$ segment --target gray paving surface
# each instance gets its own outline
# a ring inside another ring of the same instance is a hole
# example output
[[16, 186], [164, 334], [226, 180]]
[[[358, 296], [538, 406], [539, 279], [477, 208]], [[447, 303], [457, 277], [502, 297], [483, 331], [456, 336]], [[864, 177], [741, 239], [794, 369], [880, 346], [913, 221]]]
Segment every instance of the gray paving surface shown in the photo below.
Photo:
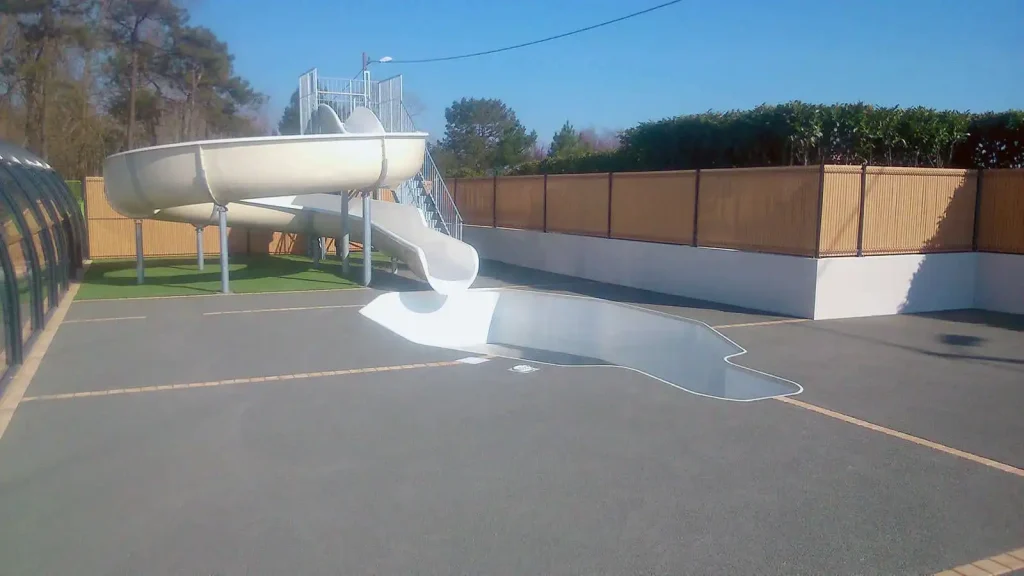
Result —
[[785, 376], [804, 385], [802, 400], [1016, 466], [1024, 469], [1024, 331], [1001, 328], [999, 318], [978, 313], [978, 317], [991, 317], [996, 326], [917, 316], [899, 316], [779, 325], [767, 330], [756, 328], [724, 328], [723, 332], [749, 351], [744, 361], [748, 366]]
[[[246, 574], [929, 574], [1024, 545], [1024, 479], [775, 401], [742, 404], [699, 398], [623, 369], [542, 367], [531, 375], [508, 372], [514, 361], [496, 359], [482, 364], [199, 389], [24, 403], [0, 442], [0, 574]], [[1021, 467], [1024, 344], [1017, 319], [960, 313], [953, 318], [897, 317], [721, 329], [749, 351], [743, 363], [802, 383], [800, 399]], [[411, 344], [368, 322], [352, 308], [209, 315], [232, 310], [364, 304], [378, 292], [360, 291], [83, 303], [72, 306], [69, 319], [145, 316], [143, 320], [66, 324], [59, 330], [29, 395], [447, 360], [465, 355]], [[495, 266], [480, 285], [534, 284], [637, 303], [719, 325], [766, 321], [777, 317]]]

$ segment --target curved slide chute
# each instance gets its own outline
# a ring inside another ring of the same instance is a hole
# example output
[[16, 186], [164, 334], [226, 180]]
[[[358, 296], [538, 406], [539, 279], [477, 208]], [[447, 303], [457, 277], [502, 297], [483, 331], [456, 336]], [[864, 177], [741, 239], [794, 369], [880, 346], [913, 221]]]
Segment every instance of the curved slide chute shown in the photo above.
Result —
[[[381, 188], [393, 188], [417, 175], [424, 160], [427, 133], [387, 133], [371, 110], [357, 107], [343, 124], [332, 108], [321, 104], [314, 114], [319, 134], [200, 141], [138, 149], [109, 156], [104, 163], [105, 191], [109, 203], [118, 212], [130, 218], [148, 218], [202, 225], [216, 223], [216, 205], [227, 206], [228, 225], [337, 238], [341, 229], [342, 194]], [[475, 280], [480, 264], [475, 248], [429, 227], [421, 211], [413, 206], [371, 200], [372, 243], [383, 252], [403, 262], [438, 293], [451, 294], [467, 289]], [[362, 243], [362, 209], [358, 202], [349, 202], [350, 239]]]

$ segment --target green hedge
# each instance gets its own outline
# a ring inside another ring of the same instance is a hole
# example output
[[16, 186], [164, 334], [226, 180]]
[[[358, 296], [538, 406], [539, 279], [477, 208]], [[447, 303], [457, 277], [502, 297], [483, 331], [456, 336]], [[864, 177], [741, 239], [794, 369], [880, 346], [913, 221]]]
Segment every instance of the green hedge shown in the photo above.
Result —
[[81, 180], [66, 180], [65, 182], [72, 196], [76, 201], [84, 215], [84, 204], [82, 184]]
[[763, 105], [751, 110], [696, 114], [643, 123], [623, 132], [619, 150], [561, 159], [547, 159], [518, 166], [512, 171], [517, 174], [568, 173], [801, 165], [821, 163], [940, 167], [989, 168], [1024, 167], [1024, 110], [980, 114], [924, 108], [877, 107], [861, 103], [851, 104], [820, 105], [792, 102], [781, 105]]

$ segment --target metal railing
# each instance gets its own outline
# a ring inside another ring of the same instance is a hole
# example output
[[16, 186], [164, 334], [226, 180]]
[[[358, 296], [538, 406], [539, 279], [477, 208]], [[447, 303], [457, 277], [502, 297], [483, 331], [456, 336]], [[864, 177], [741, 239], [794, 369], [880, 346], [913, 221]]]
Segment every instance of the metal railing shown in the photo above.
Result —
[[[416, 177], [401, 184], [396, 191], [396, 195], [399, 202], [413, 205], [422, 210], [428, 215], [428, 222], [434, 229], [461, 240], [463, 235], [463, 219], [453, 199], [430, 154], [426, 151], [424, 157], [424, 162], [420, 172]], [[438, 222], [429, 221], [430, 214], [436, 214]]]
[[[441, 231], [460, 240], [462, 239], [463, 225], [463, 219], [449, 190], [429, 151], [425, 150], [423, 166], [418, 176], [421, 181], [421, 189], [431, 198], [435, 210], [445, 229]], [[415, 125], [403, 103], [402, 107], [403, 123], [407, 123], [414, 131]]]
[[[329, 104], [343, 120], [357, 106], [366, 106], [376, 114], [386, 132], [411, 132], [417, 129], [403, 102], [403, 78], [398, 75], [378, 81], [370, 80], [368, 73], [363, 73], [352, 79], [319, 77], [315, 68], [300, 76], [300, 130], [304, 133], [318, 104]], [[429, 151], [425, 151], [423, 164], [417, 176], [399, 185], [395, 191], [396, 199], [401, 203], [415, 206], [424, 212], [431, 227], [461, 241], [463, 230], [463, 219]]]

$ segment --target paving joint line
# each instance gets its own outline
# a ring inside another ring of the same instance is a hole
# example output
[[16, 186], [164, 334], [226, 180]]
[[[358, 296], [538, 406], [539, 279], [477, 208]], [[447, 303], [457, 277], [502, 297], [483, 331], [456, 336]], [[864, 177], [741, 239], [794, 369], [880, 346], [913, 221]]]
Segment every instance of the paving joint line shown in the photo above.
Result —
[[536, 288], [540, 289], [549, 288], [554, 288], [585, 285], [598, 283], [596, 281], [586, 280], [579, 281], [570, 281], [554, 283], [526, 284], [518, 284], [499, 286], [491, 288], [480, 287], [479, 290], [523, 290]]
[[459, 366], [465, 364], [457, 361], [434, 362], [372, 367], [291, 374], [226, 379], [212, 381], [136, 387], [80, 392], [40, 395], [21, 398], [21, 403], [30, 402], [60, 400], [164, 391], [271, 382], [301, 380], [305, 379], [342, 376], [388, 371], [397, 371], [439, 367]]
[[939, 572], [934, 576], [992, 576], [1008, 574], [1024, 568], [1024, 547], [1006, 552]]
[[65, 320], [64, 324], [88, 323], [129, 320], [139, 320], [146, 319], [146, 316], [125, 316], [123, 317], [91, 318], [87, 319], [77, 319]]
[[919, 437], [882, 426], [790, 397], [775, 397], [775, 400], [870, 430], [903, 440], [998, 470], [1024, 478], [1024, 470], [1011, 465], [951, 447]]
[[353, 287], [298, 290], [271, 291], [259, 292], [233, 292], [229, 294], [224, 294], [219, 292], [206, 294], [186, 294], [159, 296], [152, 296], [104, 298], [88, 298], [77, 300], [74, 303], [116, 302], [125, 301], [148, 300], [180, 299], [187, 298], [225, 297], [226, 296], [249, 296], [268, 295], [314, 293], [331, 292], [356, 291], [368, 290], [373, 289], [363, 286], [351, 286]]
[[299, 311], [308, 310], [333, 309], [352, 308], [360, 308], [365, 306], [365, 304], [346, 304], [342, 305], [332, 305], [312, 306], [290, 307], [239, 310], [204, 312], [202, 316], [211, 316], [269, 312]]
[[730, 324], [710, 326], [716, 329], [763, 326], [776, 325], [808, 322], [812, 319], [798, 318], [794, 318], [792, 319], [788, 319], [765, 321]]

